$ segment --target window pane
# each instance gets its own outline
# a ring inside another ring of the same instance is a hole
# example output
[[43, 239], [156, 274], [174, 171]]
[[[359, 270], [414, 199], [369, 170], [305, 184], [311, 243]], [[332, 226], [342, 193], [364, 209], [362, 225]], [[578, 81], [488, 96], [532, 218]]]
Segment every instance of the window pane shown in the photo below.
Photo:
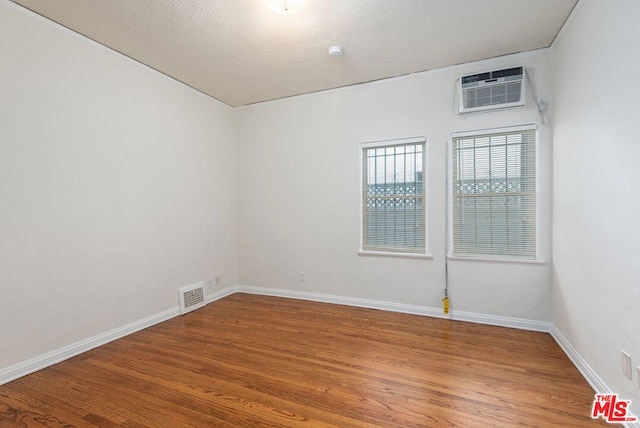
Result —
[[535, 128], [519, 131], [453, 138], [453, 167], [452, 171], [453, 199], [452, 203], [453, 223], [453, 255], [474, 256], [512, 257], [532, 259], [536, 258], [535, 191]]
[[363, 250], [425, 253], [425, 200], [423, 178], [424, 161], [423, 156], [424, 142], [408, 144], [398, 144], [363, 150], [364, 159], [363, 208]]

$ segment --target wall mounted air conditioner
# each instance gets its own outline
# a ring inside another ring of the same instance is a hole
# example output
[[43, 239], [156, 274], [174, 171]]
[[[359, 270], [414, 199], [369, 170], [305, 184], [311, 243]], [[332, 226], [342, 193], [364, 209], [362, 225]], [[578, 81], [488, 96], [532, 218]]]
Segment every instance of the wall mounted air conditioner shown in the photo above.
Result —
[[458, 113], [468, 113], [509, 108], [525, 106], [525, 68], [521, 66], [511, 68], [480, 73], [460, 77], [458, 85]]

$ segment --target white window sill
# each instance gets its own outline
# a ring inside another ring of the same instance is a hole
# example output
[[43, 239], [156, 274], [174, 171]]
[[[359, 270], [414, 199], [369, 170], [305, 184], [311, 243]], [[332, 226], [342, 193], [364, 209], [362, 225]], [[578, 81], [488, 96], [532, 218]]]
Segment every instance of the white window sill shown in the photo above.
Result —
[[413, 253], [391, 252], [378, 251], [364, 250], [360, 250], [357, 254], [364, 256], [389, 257], [403, 258], [426, 259], [433, 259], [432, 255], [428, 253]]
[[448, 256], [447, 255], [447, 260], [456, 261], [481, 262], [513, 263], [520, 264], [528, 264], [541, 265], [546, 264], [546, 261], [541, 259], [527, 259], [505, 258], [479, 257]]

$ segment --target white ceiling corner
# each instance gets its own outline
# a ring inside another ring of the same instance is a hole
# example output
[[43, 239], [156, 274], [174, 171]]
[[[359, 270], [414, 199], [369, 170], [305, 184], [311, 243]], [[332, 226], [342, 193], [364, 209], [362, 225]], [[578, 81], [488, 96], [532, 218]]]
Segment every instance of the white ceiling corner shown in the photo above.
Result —
[[[305, 0], [302, 9], [292, 14], [277, 14], [261, 0], [13, 0], [18, 4], [232, 106], [245, 105], [423, 71], [550, 46], [578, 0]], [[345, 52], [341, 58], [328, 56], [328, 47], [340, 45]]]

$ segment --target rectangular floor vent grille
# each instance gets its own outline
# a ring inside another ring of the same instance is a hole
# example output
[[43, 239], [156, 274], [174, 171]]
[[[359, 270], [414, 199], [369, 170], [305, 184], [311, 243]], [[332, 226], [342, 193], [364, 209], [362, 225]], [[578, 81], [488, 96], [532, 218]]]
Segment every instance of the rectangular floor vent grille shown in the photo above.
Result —
[[184, 314], [202, 307], [206, 305], [204, 287], [204, 283], [201, 282], [190, 286], [179, 288], [180, 300], [180, 310], [181, 314]]

